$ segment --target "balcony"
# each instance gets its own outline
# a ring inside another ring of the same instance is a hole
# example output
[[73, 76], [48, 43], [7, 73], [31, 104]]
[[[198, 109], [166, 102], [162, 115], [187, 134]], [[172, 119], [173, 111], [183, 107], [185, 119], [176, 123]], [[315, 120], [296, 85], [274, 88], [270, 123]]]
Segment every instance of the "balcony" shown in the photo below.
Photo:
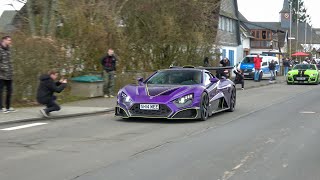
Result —
[[277, 47], [278, 47], [276, 42], [271, 43], [273, 42], [269, 40], [252, 40], [251, 43], [251, 48], [266, 49], [277, 49]]

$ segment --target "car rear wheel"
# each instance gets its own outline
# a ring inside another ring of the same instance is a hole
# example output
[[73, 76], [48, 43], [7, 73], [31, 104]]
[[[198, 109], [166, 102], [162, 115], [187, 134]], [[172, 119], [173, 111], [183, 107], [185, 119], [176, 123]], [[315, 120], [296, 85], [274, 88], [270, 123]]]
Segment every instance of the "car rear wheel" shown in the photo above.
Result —
[[230, 106], [228, 110], [229, 112], [233, 112], [235, 110], [236, 100], [236, 90], [235, 87], [232, 91], [230, 99], [230, 104], [229, 102]]
[[209, 116], [209, 98], [207, 94], [208, 93], [203, 93], [202, 96], [200, 104], [200, 120], [203, 121], [207, 120]]

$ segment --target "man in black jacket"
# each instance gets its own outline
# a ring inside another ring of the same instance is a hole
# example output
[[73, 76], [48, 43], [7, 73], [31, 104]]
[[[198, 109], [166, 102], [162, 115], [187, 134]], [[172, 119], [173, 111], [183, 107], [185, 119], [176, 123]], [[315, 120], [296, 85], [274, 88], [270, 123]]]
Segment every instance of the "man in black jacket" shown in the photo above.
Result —
[[276, 65], [274, 60], [273, 59], [270, 63], [269, 61], [269, 70], [271, 75], [270, 78], [269, 82], [273, 82], [274, 79], [275, 81], [275, 71]]
[[241, 84], [241, 89], [244, 90], [244, 75], [242, 71], [243, 70], [237, 70], [239, 69], [233, 71], [236, 75], [234, 82], [236, 84]]
[[[0, 110], [4, 113], [14, 112], [15, 111], [11, 106], [12, 87], [13, 85], [13, 65], [11, 59], [11, 55], [10, 48], [12, 41], [11, 43], [12, 40], [10, 36], [6, 36], [1, 39], [0, 46]], [[5, 88], [6, 90], [6, 96], [5, 100], [6, 104], [4, 107], [3, 102], [3, 92]]]
[[114, 89], [115, 80], [116, 62], [117, 60], [114, 54], [114, 50], [113, 49], [109, 49], [107, 55], [102, 58], [101, 61], [101, 65], [103, 66], [104, 72], [104, 77], [105, 81], [104, 88], [104, 97], [108, 98], [109, 97], [114, 97]]
[[40, 76], [40, 82], [37, 93], [37, 101], [41, 104], [46, 105], [46, 108], [39, 111], [43, 114], [44, 117], [48, 117], [51, 111], [58, 111], [61, 109], [59, 105], [55, 102], [56, 98], [54, 95], [55, 92], [58, 93], [62, 92], [66, 86], [67, 82], [67, 80], [62, 78], [59, 82], [55, 82], [55, 81], [58, 77], [58, 72], [54, 70], [52, 70], [45, 74]]

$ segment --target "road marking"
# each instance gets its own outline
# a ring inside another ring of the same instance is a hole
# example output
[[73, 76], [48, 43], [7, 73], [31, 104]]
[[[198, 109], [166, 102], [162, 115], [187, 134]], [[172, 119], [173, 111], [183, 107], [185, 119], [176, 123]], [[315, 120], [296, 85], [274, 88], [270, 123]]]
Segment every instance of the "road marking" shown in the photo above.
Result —
[[304, 114], [313, 114], [317, 112], [307, 111], [303, 111], [299, 113]]
[[0, 129], [0, 130], [4, 131], [8, 131], [21, 129], [26, 128], [37, 126], [44, 125], [48, 123], [31, 123], [33, 124], [29, 124], [20, 126], [13, 127], [2, 129]]

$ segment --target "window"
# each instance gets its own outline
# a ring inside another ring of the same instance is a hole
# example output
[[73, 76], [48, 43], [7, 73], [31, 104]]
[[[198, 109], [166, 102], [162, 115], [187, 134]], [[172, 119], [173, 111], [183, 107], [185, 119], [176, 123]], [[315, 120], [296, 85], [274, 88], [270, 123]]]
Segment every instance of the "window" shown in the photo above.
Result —
[[267, 66], [268, 65], [267, 62], [263, 62], [261, 66]]
[[220, 15], [219, 18], [219, 27], [218, 27], [221, 31], [222, 29], [222, 19]]
[[207, 86], [211, 84], [210, 78], [212, 77], [207, 73], [205, 73], [204, 78], [204, 85]]
[[265, 40], [272, 40], [272, 34], [270, 30], [252, 30], [251, 33], [251, 35], [255, 37], [256, 39]]
[[267, 32], [266, 31], [262, 31], [262, 39], [267, 39]]

